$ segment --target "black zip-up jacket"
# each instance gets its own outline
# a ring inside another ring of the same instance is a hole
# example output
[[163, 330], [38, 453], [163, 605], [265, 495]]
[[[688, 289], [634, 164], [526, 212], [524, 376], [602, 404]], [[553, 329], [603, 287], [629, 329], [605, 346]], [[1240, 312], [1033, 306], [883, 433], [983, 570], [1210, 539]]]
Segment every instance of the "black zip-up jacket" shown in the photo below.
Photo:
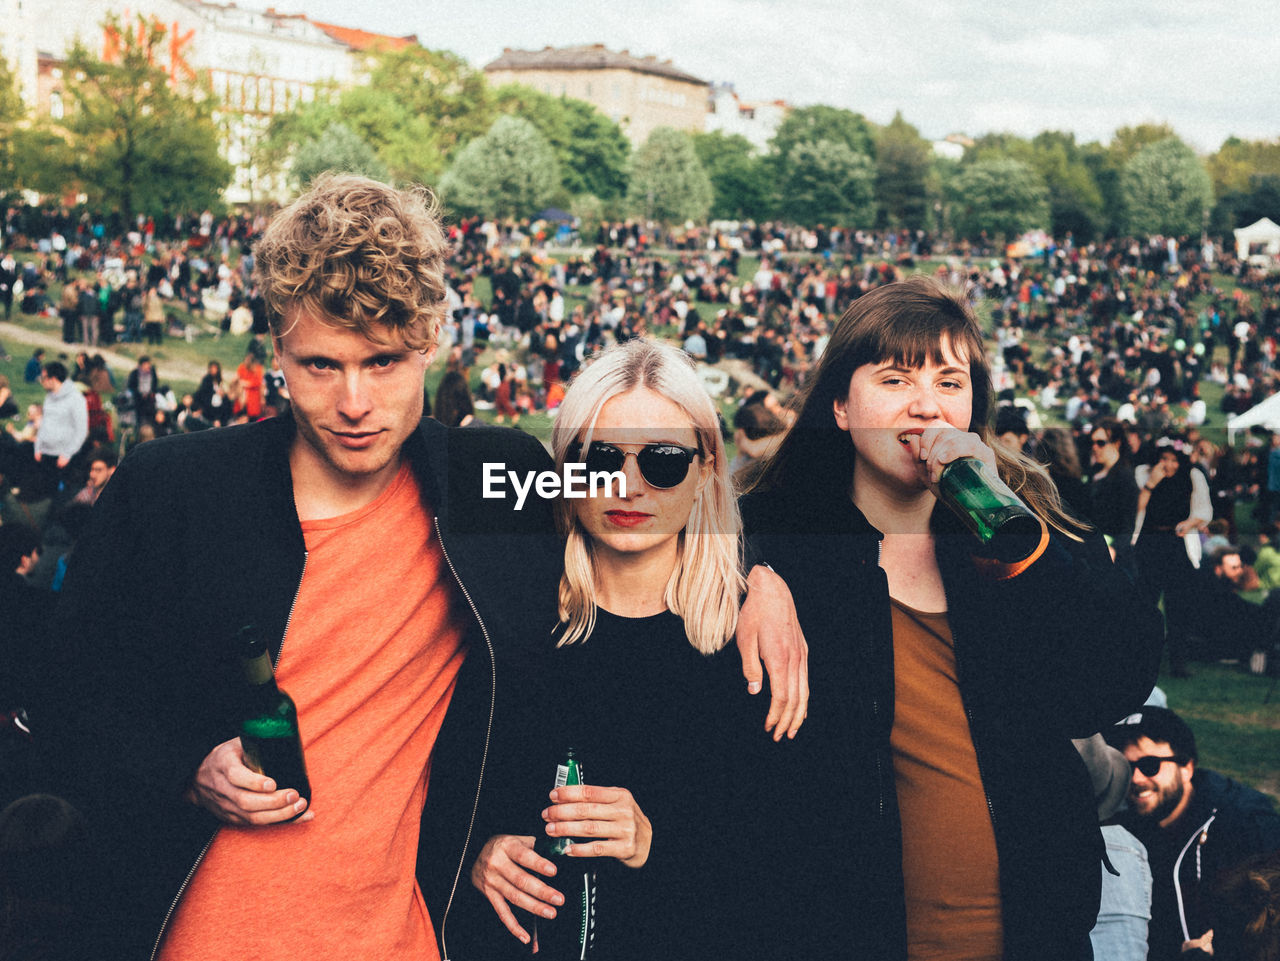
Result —
[[[75, 552], [58, 615], [58, 665], [36, 723], [51, 751], [53, 785], [86, 813], [99, 848], [97, 921], [103, 958], [152, 958], [178, 898], [218, 825], [211, 815], [181, 798], [210, 749], [237, 735], [235, 705], [241, 683], [227, 645], [241, 626], [252, 623], [266, 631], [276, 657], [302, 576], [305, 546], [293, 499], [288, 452], [295, 428], [288, 418], [158, 440], [136, 448], [122, 464], [96, 506], [92, 525]], [[552, 623], [561, 556], [548, 502], [531, 494], [518, 512], [508, 483], [504, 499], [484, 499], [483, 463], [495, 462], [522, 473], [552, 469], [550, 458], [534, 438], [516, 431], [477, 428], [451, 429], [427, 418], [405, 448], [435, 518], [434, 530], [459, 589], [458, 603], [468, 611], [467, 655], [432, 758], [431, 785], [422, 815], [416, 875], [447, 958], [451, 906], [477, 848], [473, 822], [490, 736], [509, 689], [524, 674], [523, 657], [539, 649], [527, 625]], [[370, 578], [377, 576], [378, 544], [369, 546]], [[361, 642], [361, 624], [350, 623], [351, 643]]]
[[1192, 799], [1175, 827], [1163, 829], [1151, 818], [1137, 817], [1131, 809], [1116, 818], [1146, 846], [1152, 871], [1152, 911], [1148, 940], [1150, 961], [1208, 957], [1200, 952], [1181, 952], [1183, 941], [1200, 937], [1214, 925], [1211, 900], [1213, 885], [1222, 873], [1254, 855], [1280, 850], [1280, 816], [1267, 796], [1213, 770], [1198, 769], [1192, 779]]
[[[962, 694], [994, 829], [999, 865], [1006, 960], [1079, 959], [1097, 912], [1102, 850], [1090, 779], [1069, 738], [1089, 736], [1142, 703], [1154, 680], [1162, 633], [1158, 612], [1143, 606], [1128, 578], [1112, 564], [1100, 535], [1077, 544], [1054, 531], [1044, 552], [1018, 576], [1001, 580], [974, 561], [975, 540], [941, 507], [934, 514], [936, 554], [944, 584]], [[794, 742], [779, 746], [790, 753], [797, 789], [787, 815], [779, 820], [775, 901], [796, 956], [829, 957], [836, 944], [848, 956], [900, 960], [906, 953], [901, 846], [890, 737], [894, 710], [892, 631], [888, 583], [878, 563], [880, 535], [844, 495], [803, 496], [772, 491], [750, 495], [741, 501], [745, 527], [756, 556], [772, 565], [792, 591], [809, 648], [810, 703], [806, 722]]]

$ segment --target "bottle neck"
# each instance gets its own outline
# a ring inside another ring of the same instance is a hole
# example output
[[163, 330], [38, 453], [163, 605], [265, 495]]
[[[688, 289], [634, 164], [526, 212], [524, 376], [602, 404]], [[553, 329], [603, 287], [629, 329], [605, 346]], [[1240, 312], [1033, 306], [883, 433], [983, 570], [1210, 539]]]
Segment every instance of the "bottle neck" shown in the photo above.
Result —
[[273, 669], [269, 653], [264, 651], [261, 655], [242, 661], [245, 679], [251, 686], [272, 689], [276, 688]]

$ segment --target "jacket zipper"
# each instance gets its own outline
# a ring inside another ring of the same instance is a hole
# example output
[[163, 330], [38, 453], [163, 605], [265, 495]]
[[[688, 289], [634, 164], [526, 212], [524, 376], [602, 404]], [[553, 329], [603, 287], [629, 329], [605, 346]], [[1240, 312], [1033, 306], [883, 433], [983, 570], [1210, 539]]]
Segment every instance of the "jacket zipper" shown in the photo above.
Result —
[[[1192, 833], [1180, 852], [1173, 866], [1173, 879], [1180, 923], [1183, 934], [1184, 941], [1192, 939], [1188, 928], [1180, 875], [1183, 859], [1192, 845], [1205, 836], [1210, 826], [1216, 818], [1218, 808], [1215, 808], [1208, 820], [1199, 827]], [[1200, 853], [1197, 847], [1197, 880], [1199, 880], [1200, 870], [1199, 861]]]
[[[208, 838], [171, 902], [154, 941], [149, 961], [155, 961], [168, 926], [180, 901], [220, 830], [218, 826]], [[284, 640], [290, 626], [300, 591], [309, 552], [304, 552], [302, 571], [300, 572], [298, 584], [288, 614], [280, 648], [275, 659], [277, 664], [282, 653]]]
[[459, 862], [440, 923], [440, 944], [442, 961], [449, 961], [445, 933], [446, 924], [461, 876], [475, 823], [489, 748], [495, 711], [496, 693], [496, 659], [491, 637], [475, 604], [453, 565], [444, 542], [438, 518], [434, 522], [435, 533], [440, 544], [442, 554], [450, 571], [479, 625], [488, 650], [491, 678], [489, 714], [482, 755], [480, 774], [477, 781], [475, 797], [463, 847], [459, 857]]

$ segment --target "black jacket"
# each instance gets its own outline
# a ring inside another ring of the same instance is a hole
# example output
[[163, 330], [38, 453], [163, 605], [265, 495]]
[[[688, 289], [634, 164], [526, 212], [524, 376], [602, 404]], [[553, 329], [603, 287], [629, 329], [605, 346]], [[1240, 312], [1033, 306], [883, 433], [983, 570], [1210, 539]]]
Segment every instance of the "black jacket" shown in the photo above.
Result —
[[[210, 749], [237, 734], [232, 706], [239, 686], [226, 645], [241, 625], [257, 624], [278, 649], [302, 574], [305, 547], [293, 500], [288, 451], [294, 428], [290, 419], [273, 419], [245, 426], [174, 436], [140, 446], [123, 462], [94, 511], [93, 523], [74, 555], [59, 613], [60, 667], [37, 722], [51, 744], [56, 786], [84, 810], [101, 848], [102, 936], [112, 958], [147, 958], [217, 822], [180, 797]], [[547, 501], [532, 497], [516, 512], [513, 499], [483, 499], [483, 462], [500, 462], [517, 471], [550, 469], [550, 459], [537, 440], [515, 431], [451, 429], [427, 418], [405, 447], [436, 519], [436, 531], [470, 617], [467, 639], [469, 650], [437, 742], [421, 825], [417, 875], [439, 939], [447, 946], [450, 907], [458, 884], [467, 884], [464, 862], [475, 854], [471, 828], [495, 715], [522, 674], [524, 653], [535, 649], [525, 625], [551, 621], [561, 556]]]
[[[997, 580], [975, 565], [972, 537], [941, 507], [934, 515], [937, 559], [945, 587], [962, 694], [991, 815], [999, 862], [1006, 960], [1077, 958], [1098, 911], [1101, 846], [1090, 780], [1069, 738], [1088, 736], [1142, 703], [1152, 686], [1162, 636], [1157, 612], [1142, 607], [1128, 578], [1112, 564], [1099, 535], [1078, 544], [1054, 533], [1045, 552], [1015, 579]], [[889, 960], [906, 956], [900, 833], [890, 741], [894, 711], [892, 631], [887, 581], [878, 564], [879, 534], [845, 496], [801, 498], [768, 491], [743, 498], [743, 517], [753, 550], [788, 582], [809, 647], [810, 702], [807, 722], [788, 749], [804, 789], [780, 826], [776, 900], [792, 908], [779, 922], [792, 925], [797, 955], [823, 956], [835, 944], [848, 944], [850, 955]]]
[[1128, 810], [1117, 819], [1146, 845], [1152, 872], [1152, 911], [1148, 940], [1150, 961], [1167, 961], [1185, 956], [1180, 949], [1184, 940], [1198, 938], [1214, 925], [1211, 901], [1214, 883], [1222, 872], [1257, 854], [1280, 850], [1280, 816], [1267, 796], [1212, 770], [1200, 769], [1194, 774], [1192, 800], [1174, 828], [1162, 829], [1149, 818], [1140, 818]]

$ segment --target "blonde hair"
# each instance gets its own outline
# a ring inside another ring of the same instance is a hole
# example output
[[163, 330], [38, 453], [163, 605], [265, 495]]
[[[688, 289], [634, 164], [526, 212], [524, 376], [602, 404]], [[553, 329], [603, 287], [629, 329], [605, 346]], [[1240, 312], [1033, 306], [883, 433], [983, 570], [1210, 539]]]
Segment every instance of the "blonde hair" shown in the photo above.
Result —
[[383, 328], [393, 329], [408, 347], [421, 351], [433, 345], [446, 311], [445, 261], [451, 250], [441, 227], [436, 200], [424, 187], [400, 190], [362, 176], [329, 174], [319, 176], [302, 196], [275, 215], [254, 248], [254, 277], [264, 297], [273, 334], [279, 337], [300, 311], [331, 324], [356, 330], [376, 343], [384, 343]]
[[[707, 480], [698, 493], [684, 531], [679, 534], [677, 561], [663, 593], [667, 609], [683, 618], [690, 645], [705, 655], [723, 648], [735, 630], [740, 598], [745, 588], [739, 553], [740, 518], [729, 477], [716, 408], [699, 380], [688, 356], [673, 347], [638, 338], [607, 350], [579, 374], [568, 389], [557, 415], [551, 442], [557, 470], [563, 467], [572, 443], [589, 444], [600, 411], [609, 400], [638, 388], [649, 389], [679, 406], [690, 417], [701, 457], [712, 466]], [[559, 614], [565, 628], [556, 646], [585, 641], [593, 632], [596, 616], [596, 573], [592, 540], [576, 518], [570, 502], [563, 498], [556, 503], [557, 524], [565, 540], [565, 562], [559, 590]]]

